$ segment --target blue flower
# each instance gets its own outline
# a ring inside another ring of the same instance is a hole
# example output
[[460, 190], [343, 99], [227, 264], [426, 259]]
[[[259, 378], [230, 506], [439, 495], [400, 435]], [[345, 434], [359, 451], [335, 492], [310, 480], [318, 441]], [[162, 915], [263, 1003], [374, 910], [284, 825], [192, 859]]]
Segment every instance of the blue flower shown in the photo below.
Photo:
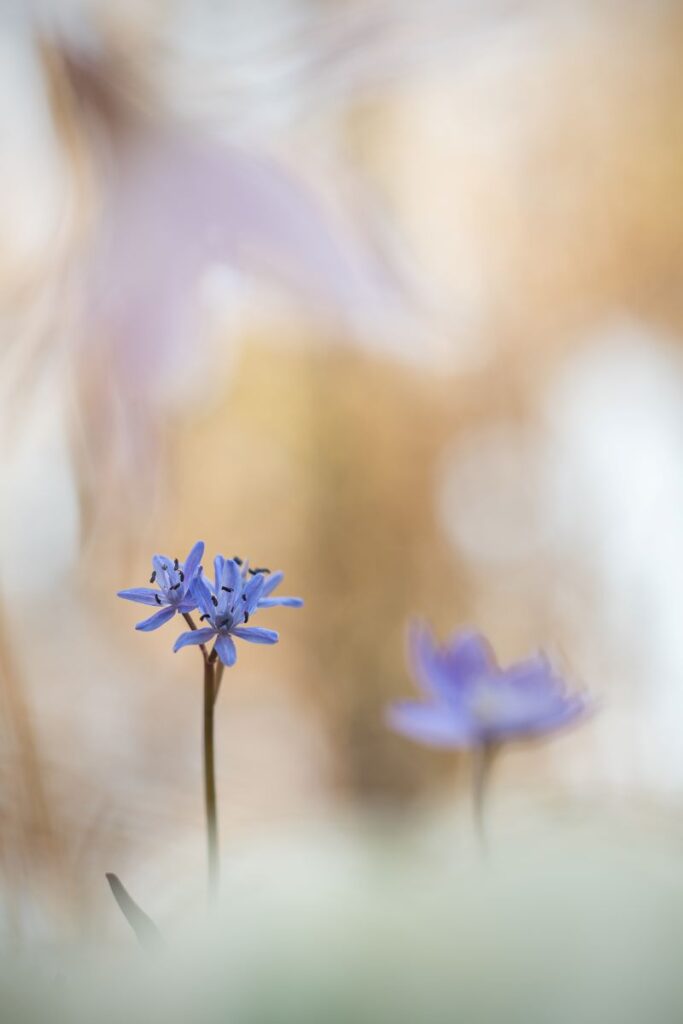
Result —
[[259, 608], [263, 608], [279, 606], [294, 607], [301, 607], [304, 601], [300, 598], [287, 596], [271, 597], [272, 592], [277, 588], [284, 578], [284, 573], [280, 571], [272, 573], [266, 568], [250, 568], [248, 562], [243, 562], [238, 556], [233, 559], [240, 566], [242, 575], [245, 580], [251, 575], [265, 574], [266, 577], [257, 606]]
[[412, 669], [426, 700], [396, 702], [387, 712], [388, 725], [396, 731], [414, 740], [434, 747], [455, 748], [490, 747], [506, 741], [548, 733], [582, 718], [591, 708], [586, 696], [570, 691], [544, 655], [540, 654], [506, 669], [498, 668], [491, 648], [483, 636], [473, 631], [460, 631], [443, 647], [438, 647], [427, 628], [416, 627], [411, 631], [410, 646]]
[[200, 620], [208, 625], [180, 634], [174, 646], [174, 652], [188, 645], [206, 644], [215, 639], [215, 652], [225, 666], [232, 666], [236, 659], [234, 636], [253, 643], [272, 644], [278, 642], [278, 633], [272, 630], [248, 626], [249, 619], [259, 608], [280, 604], [297, 607], [303, 603], [299, 598], [285, 598], [273, 599], [268, 596], [282, 579], [282, 573], [271, 574], [265, 569], [251, 569], [239, 559], [226, 559], [218, 555], [214, 560], [215, 576], [213, 585], [203, 576], [198, 576], [193, 585], [193, 595], [197, 606], [202, 613]]
[[153, 615], [137, 624], [136, 629], [144, 631], [155, 630], [178, 614], [190, 613], [197, 605], [193, 592], [193, 584], [201, 571], [200, 564], [204, 551], [204, 543], [200, 541], [193, 546], [184, 563], [179, 563], [178, 559], [171, 559], [165, 556], [155, 555], [152, 560], [153, 571], [149, 583], [156, 583], [157, 588], [147, 587], [126, 589], [118, 592], [118, 596], [125, 599], [152, 606], [159, 606], [159, 610]]

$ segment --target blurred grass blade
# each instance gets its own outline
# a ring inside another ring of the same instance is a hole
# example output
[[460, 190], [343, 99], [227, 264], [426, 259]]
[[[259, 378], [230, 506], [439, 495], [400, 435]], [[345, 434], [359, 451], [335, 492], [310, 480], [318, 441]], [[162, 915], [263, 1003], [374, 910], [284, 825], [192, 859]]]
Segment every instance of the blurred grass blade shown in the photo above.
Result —
[[158, 928], [152, 920], [137, 904], [132, 898], [116, 874], [106, 872], [106, 877], [116, 902], [130, 925], [142, 947], [148, 950], [155, 950], [163, 947], [164, 941]]

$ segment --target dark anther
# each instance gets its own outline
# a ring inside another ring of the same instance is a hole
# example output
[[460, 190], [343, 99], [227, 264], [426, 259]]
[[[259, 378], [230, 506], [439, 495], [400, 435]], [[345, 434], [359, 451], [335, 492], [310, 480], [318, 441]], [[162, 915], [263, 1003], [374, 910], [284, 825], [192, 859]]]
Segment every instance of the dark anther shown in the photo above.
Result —
[[247, 601], [247, 595], [243, 593], [242, 598], [243, 601]]
[[207, 613], [206, 613], [201, 616], [200, 617], [200, 622], [203, 621], [210, 619], [210, 615]]
[[161, 604], [161, 600], [158, 594], [153, 595], [155, 596], [156, 603], [160, 605]]
[[218, 604], [218, 600], [216, 596], [215, 595], [211, 595], [211, 599], [214, 606], [217, 606]]
[[174, 568], [177, 572], [179, 568], [179, 562], [178, 558], [174, 558]]
[[149, 581], [151, 584], [155, 582], [156, 578], [156, 571], [155, 569], [152, 573]]
[[178, 570], [179, 577], [181, 582], [184, 582], [184, 577], [185, 579], [184, 573], [182, 570]]
[[221, 589], [222, 590], [229, 593], [233, 592], [233, 588], [232, 587], [222, 586]]
[[167, 566], [166, 564], [162, 564], [161, 568], [165, 571], [166, 571], [168, 567]]
[[238, 565], [242, 565], [243, 563], [243, 559], [242, 559], [238, 556], [234, 556], [233, 559]]
[[253, 575], [262, 574], [268, 574], [272, 571], [265, 567], [249, 569], [248, 572]]
[[169, 588], [172, 590], [175, 590], [179, 588], [181, 585], [179, 582]]
[[248, 623], [249, 619], [249, 614], [246, 610], [245, 612], [244, 617], [244, 622], [245, 624]]

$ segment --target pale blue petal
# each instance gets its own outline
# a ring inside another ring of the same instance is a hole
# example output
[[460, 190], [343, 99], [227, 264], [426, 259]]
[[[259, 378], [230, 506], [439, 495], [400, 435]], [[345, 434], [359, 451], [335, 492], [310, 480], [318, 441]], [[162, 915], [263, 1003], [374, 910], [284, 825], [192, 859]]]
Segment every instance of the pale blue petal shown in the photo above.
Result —
[[214, 588], [217, 593], [219, 591], [222, 583], [222, 574], [225, 561], [224, 557], [221, 555], [216, 555], [214, 559]]
[[176, 613], [175, 607], [167, 607], [162, 609], [147, 619], [136, 624], [135, 629], [141, 631], [151, 631], [155, 630], [173, 618]]
[[262, 595], [263, 598], [268, 597], [273, 591], [282, 581], [284, 577], [284, 572], [278, 571], [271, 574], [267, 575], [266, 581], [263, 588]]
[[414, 676], [418, 684], [426, 696], [434, 698], [439, 697], [441, 691], [448, 688], [448, 679], [444, 676], [443, 667], [440, 661], [438, 649], [431, 633], [427, 626], [421, 623], [413, 623], [409, 629], [408, 640], [408, 658]]
[[189, 589], [191, 583], [197, 572], [204, 553], [204, 541], [198, 541], [193, 547], [187, 557], [183, 566], [184, 582], [185, 590]]
[[247, 600], [242, 602], [244, 606], [243, 610], [251, 614], [256, 609], [258, 602], [263, 590], [265, 577], [261, 574], [257, 574], [244, 586], [243, 596]]
[[215, 609], [212, 599], [212, 590], [209, 583], [203, 575], [195, 576], [190, 591], [191, 596], [202, 614], [207, 614], [212, 617]]
[[276, 631], [260, 628], [259, 627], [235, 627], [232, 631], [233, 635], [250, 642], [260, 644], [273, 644], [277, 643], [279, 639], [279, 635]]
[[521, 738], [551, 731], [576, 719], [586, 713], [588, 706], [583, 695], [570, 692], [565, 682], [555, 671], [546, 657], [540, 654], [504, 671], [481, 677], [470, 688], [465, 698], [474, 718], [478, 721], [482, 736], [488, 740]]
[[220, 580], [220, 586], [229, 588], [233, 594], [238, 594], [242, 584], [242, 576], [238, 564], [232, 559], [224, 559], [223, 564], [222, 572]]
[[550, 694], [562, 694], [566, 692], [566, 685], [560, 676], [556, 673], [547, 657], [540, 653], [524, 661], [520, 662], [501, 672], [501, 679], [505, 684], [524, 692], [532, 691]]
[[165, 599], [162, 598], [158, 590], [149, 588], [129, 588], [117, 592], [117, 596], [132, 601], [148, 605], [154, 605], [159, 603], [158, 598], [165, 603]]
[[593, 708], [581, 695], [575, 695], [541, 711], [541, 709], [529, 709], [527, 714], [516, 717], [510, 716], [489, 728], [485, 737], [494, 741], [531, 738], [555, 731], [581, 720], [589, 715]]
[[209, 642], [216, 634], [214, 629], [209, 628], [200, 628], [202, 629], [192, 630], [183, 633], [176, 639], [173, 649], [175, 653], [182, 648], [191, 645], [196, 645]]
[[231, 667], [236, 662], [236, 648], [232, 639], [228, 636], [221, 635], [216, 638], [215, 648], [222, 663], [227, 667]]
[[497, 671], [496, 661], [492, 650], [486, 638], [476, 630], [466, 629], [457, 632], [447, 644], [443, 652], [444, 662], [447, 670], [453, 681], [458, 685], [466, 684], [477, 678]]
[[258, 607], [260, 608], [277, 607], [275, 606], [293, 607], [297, 608], [302, 607], [304, 603], [302, 599], [294, 597], [266, 598], [261, 597], [258, 602]]
[[587, 717], [595, 710], [594, 705], [581, 694], [575, 694], [570, 697], [566, 697], [559, 705], [543, 719], [537, 720], [529, 731], [531, 735], [553, 731], [582, 720]]
[[462, 714], [454, 713], [453, 709], [442, 704], [404, 701], [395, 703], [388, 708], [386, 714], [387, 724], [395, 731], [411, 739], [430, 746], [446, 748], [466, 748], [477, 742], [477, 737], [470, 721]]
[[420, 623], [411, 628], [409, 636], [409, 658], [415, 677], [424, 693], [431, 698], [457, 700], [464, 689], [474, 685], [480, 679], [497, 673], [492, 651], [482, 635], [473, 631], [461, 631], [443, 648], [438, 646], [428, 628]]
[[159, 574], [167, 573], [171, 569], [173, 568], [174, 560], [163, 555], [155, 554], [152, 559], [152, 564], [155, 571]]

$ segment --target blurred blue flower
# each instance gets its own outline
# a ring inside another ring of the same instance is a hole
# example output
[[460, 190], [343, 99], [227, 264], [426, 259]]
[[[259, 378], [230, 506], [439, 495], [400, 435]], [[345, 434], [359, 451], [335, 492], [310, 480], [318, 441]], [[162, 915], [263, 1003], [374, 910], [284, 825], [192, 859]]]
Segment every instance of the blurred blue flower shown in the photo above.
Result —
[[135, 625], [137, 630], [148, 631], [155, 630], [179, 613], [189, 613], [198, 606], [193, 593], [193, 584], [200, 570], [200, 564], [204, 551], [204, 543], [200, 541], [193, 546], [184, 563], [180, 563], [177, 558], [173, 559], [160, 555], [155, 555], [152, 560], [153, 571], [149, 583], [156, 583], [157, 588], [147, 587], [125, 589], [118, 592], [118, 596], [125, 599], [152, 606], [156, 605], [161, 607], [155, 614]]
[[298, 598], [284, 598], [274, 599], [267, 597], [284, 577], [282, 573], [270, 574], [268, 569], [250, 569], [240, 558], [226, 559], [221, 555], [214, 559], [215, 576], [213, 585], [203, 576], [198, 576], [193, 583], [193, 594], [197, 606], [202, 613], [200, 621], [207, 622], [206, 626], [180, 634], [174, 646], [174, 652], [188, 645], [205, 644], [215, 639], [215, 652], [225, 666], [232, 666], [236, 659], [236, 650], [233, 637], [260, 644], [275, 644], [279, 638], [276, 631], [248, 626], [250, 616], [261, 607], [267, 607], [279, 604], [297, 607], [304, 603]]
[[416, 741], [435, 747], [455, 748], [490, 747], [511, 740], [547, 733], [578, 720], [588, 712], [590, 705], [586, 697], [570, 691], [544, 655], [540, 654], [505, 669], [498, 667], [491, 647], [483, 636], [473, 631], [460, 631], [443, 648], [437, 645], [429, 631], [422, 625], [411, 630], [410, 653], [414, 675], [426, 699], [422, 701], [404, 701], [395, 703], [388, 709], [387, 720], [392, 729]]

